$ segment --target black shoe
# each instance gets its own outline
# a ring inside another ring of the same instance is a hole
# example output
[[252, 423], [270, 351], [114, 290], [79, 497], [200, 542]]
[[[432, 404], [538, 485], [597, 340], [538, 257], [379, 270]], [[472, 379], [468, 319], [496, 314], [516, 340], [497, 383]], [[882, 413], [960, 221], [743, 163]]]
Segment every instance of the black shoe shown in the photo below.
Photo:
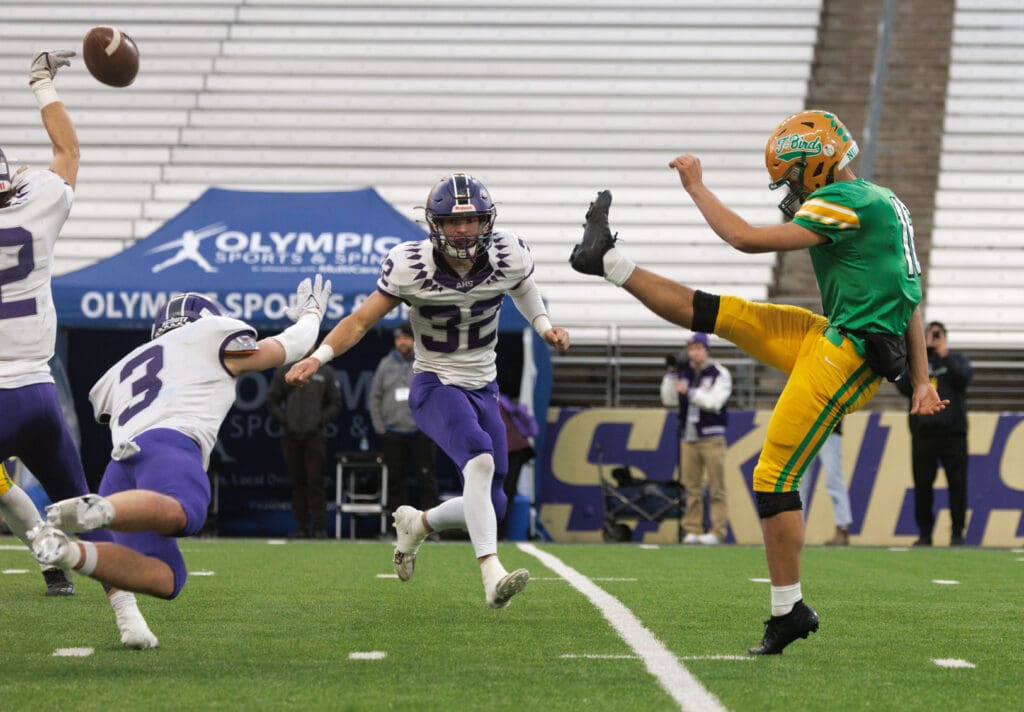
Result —
[[759, 646], [747, 650], [749, 655], [768, 655], [781, 654], [787, 645], [799, 638], [806, 639], [809, 633], [819, 631], [819, 618], [815, 611], [801, 601], [796, 603], [790, 613], [782, 616], [773, 616], [765, 622], [765, 631], [763, 639]]
[[932, 546], [932, 540], [930, 536], [929, 537], [921, 536], [913, 544], [914, 547], [928, 547]]
[[612, 198], [611, 191], [605, 190], [599, 192], [587, 211], [585, 228], [582, 240], [575, 246], [569, 259], [570, 265], [578, 272], [598, 276], [604, 276], [603, 255], [614, 246], [616, 238], [611, 232], [608, 221], [608, 213]]
[[950, 541], [950, 546], [964, 546], [965, 542], [963, 536], [953, 535]]
[[67, 571], [57, 568], [49, 568], [42, 571], [47, 587], [46, 596], [70, 596], [74, 595], [75, 591], [74, 585], [70, 575]]

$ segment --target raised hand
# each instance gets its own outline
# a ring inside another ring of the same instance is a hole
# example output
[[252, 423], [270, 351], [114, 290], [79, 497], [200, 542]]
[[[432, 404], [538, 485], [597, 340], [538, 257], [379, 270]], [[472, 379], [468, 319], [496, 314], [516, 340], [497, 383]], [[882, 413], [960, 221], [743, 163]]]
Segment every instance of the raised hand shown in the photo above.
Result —
[[75, 56], [77, 52], [70, 50], [53, 50], [39, 52], [34, 55], [30, 68], [30, 85], [38, 81], [46, 79], [53, 79], [60, 67], [70, 66], [70, 58]]
[[330, 280], [324, 281], [322, 277], [318, 272], [313, 282], [308, 277], [302, 280], [297, 289], [293, 305], [286, 309], [285, 315], [292, 321], [296, 321], [306, 314], [315, 314], [317, 319], [322, 321], [332, 289], [332, 284]]
[[702, 170], [699, 158], [690, 154], [684, 154], [675, 158], [669, 163], [669, 167], [674, 169], [678, 172], [680, 180], [685, 190], [689, 191], [693, 188], [702, 184]]

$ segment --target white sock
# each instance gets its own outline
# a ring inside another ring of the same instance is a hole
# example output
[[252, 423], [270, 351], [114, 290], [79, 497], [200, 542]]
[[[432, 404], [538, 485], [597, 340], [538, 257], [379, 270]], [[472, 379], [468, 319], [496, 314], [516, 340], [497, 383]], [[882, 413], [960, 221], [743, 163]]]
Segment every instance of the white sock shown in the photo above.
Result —
[[798, 582], [794, 584], [785, 586], [771, 586], [771, 592], [772, 616], [780, 616], [788, 614], [792, 609], [795, 603], [802, 599], [801, 584]]
[[137, 601], [134, 593], [127, 591], [119, 590], [114, 593], [109, 595], [108, 599], [115, 613], [117, 613], [128, 608], [137, 608]]
[[634, 262], [620, 252], [616, 247], [613, 247], [603, 255], [603, 262], [605, 278], [608, 281], [620, 287], [625, 283], [633, 272], [636, 266]]
[[463, 469], [464, 480], [463, 501], [467, 529], [477, 558], [497, 553], [497, 525], [496, 516], [491, 498], [491, 486], [494, 473], [494, 463], [492, 455], [488, 453], [482, 453], [469, 460]]
[[507, 571], [500, 562], [497, 556], [491, 556], [483, 560], [480, 565], [485, 591], [492, 591], [500, 580], [507, 575]]
[[29, 544], [25, 535], [28, 530], [41, 523], [41, 518], [31, 499], [24, 490], [15, 486], [0, 497], [0, 512], [16, 537], [28, 545]]
[[115, 614], [116, 621], [121, 635], [121, 642], [126, 647], [137, 649], [155, 648], [159, 646], [159, 642], [148, 626], [138, 607], [136, 598], [133, 592], [119, 590], [108, 597]]
[[456, 497], [447, 500], [427, 511], [427, 520], [431, 528], [435, 531], [440, 531], [454, 529], [464, 529], [466, 524], [463, 501], [463, 497]]

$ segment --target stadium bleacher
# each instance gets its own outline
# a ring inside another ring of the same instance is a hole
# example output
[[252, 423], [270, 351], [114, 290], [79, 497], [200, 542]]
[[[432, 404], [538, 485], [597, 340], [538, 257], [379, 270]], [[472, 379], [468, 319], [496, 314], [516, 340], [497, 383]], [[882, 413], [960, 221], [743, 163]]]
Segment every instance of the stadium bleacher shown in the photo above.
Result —
[[[708, 184], [752, 223], [779, 220], [760, 160], [766, 128], [805, 105], [825, 6], [820, 0], [783, 0], [767, 8], [753, 0], [569, 0], [551, 8], [490, 1], [467, 7], [417, 0], [371, 7], [308, 0], [295, 8], [272, 1], [190, 0], [166, 7], [156, 0], [95, 5], [65, 2], [7, 3], [0, 31], [0, 142], [12, 157], [35, 165], [49, 161], [49, 152], [24, 75], [31, 52], [43, 47], [78, 46], [87, 27], [100, 22], [118, 24], [138, 41], [143, 66], [136, 84], [122, 91], [99, 85], [79, 63], [56, 83], [80, 131], [83, 158], [76, 204], [57, 249], [56, 273], [67, 272], [117, 253], [157, 228], [210, 186], [306, 190], [373, 187], [411, 219], [433, 181], [449, 170], [468, 170], [488, 183], [499, 203], [499, 226], [521, 233], [532, 245], [538, 264], [538, 281], [556, 321], [572, 326], [574, 342], [599, 354], [612, 338], [629, 340], [614, 350], [670, 349], [681, 337], [625, 294], [573, 273], [565, 262], [589, 201], [600, 187], [614, 190], [613, 224], [635, 259], [692, 286], [765, 300], [777, 294], [778, 256], [738, 254], [711, 234], [665, 164], [683, 150], [701, 155]], [[1024, 68], [1024, 8], [1001, 0], [957, 0], [934, 231], [923, 251], [928, 282], [926, 317], [946, 321], [959, 347], [998, 350], [994, 360], [1005, 365], [1024, 345], [1024, 219], [1024, 177], [1005, 153], [1019, 142]]]
[[[211, 0], [164, 6], [154, 1], [96, 6], [61, 3], [60, 23], [46, 4], [8, 3], [0, 35], [0, 117], [5, 149], [24, 162], [43, 163], [49, 150], [22, 77], [32, 50], [58, 45], [77, 47], [86, 28], [99, 20], [121, 26], [141, 46], [142, 66], [136, 85], [122, 91], [100, 86], [79, 65], [59, 78], [58, 87], [79, 129], [83, 155], [79, 196], [57, 251], [57, 273], [69, 271], [122, 250], [172, 216], [210, 185], [256, 189], [345, 189], [371, 185], [413, 219], [429, 187], [447, 171], [467, 169], [488, 183], [499, 202], [500, 226], [521, 233], [536, 249], [539, 283], [557, 321], [576, 325], [576, 339], [603, 338], [601, 326], [615, 320], [658, 326], [658, 319], [610, 288], [599, 303], [590, 298], [594, 284], [570, 270], [565, 261], [595, 190], [610, 187], [615, 194], [614, 224], [642, 260], [659, 264], [665, 274], [692, 284], [765, 298], [772, 280], [772, 255], [738, 256], [709, 232], [665, 164], [679, 152], [696, 152], [703, 158], [708, 182], [753, 221], [778, 220], [760, 163], [766, 126], [803, 107], [821, 0], [786, 0], [767, 9], [752, 0], [692, 0], [681, 2], [603, 0], [561, 3], [555, 8], [484, 1], [468, 8], [416, 1], [370, 8], [306, 1], [298, 10], [273, 2], [236, 3]], [[672, 28], [673, 43], [664, 43], [666, 25]]]
[[1019, 147], [1024, 138], [1024, 80], [1024, 6], [1019, 2], [1001, 2], [997, 0], [958, 0], [955, 18], [939, 180], [931, 255], [927, 317], [943, 321], [964, 345], [1002, 349], [1024, 348], [1024, 251], [1024, 178], [1020, 166], [1024, 158]]

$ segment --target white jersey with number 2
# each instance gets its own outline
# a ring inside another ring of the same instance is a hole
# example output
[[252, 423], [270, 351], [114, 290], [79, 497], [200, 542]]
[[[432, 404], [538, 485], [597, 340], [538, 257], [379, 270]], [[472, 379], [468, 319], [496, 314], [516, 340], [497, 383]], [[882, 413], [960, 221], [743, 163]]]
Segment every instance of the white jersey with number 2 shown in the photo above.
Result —
[[73, 203], [74, 191], [61, 177], [47, 169], [26, 171], [14, 178], [14, 194], [6, 207], [0, 209], [0, 388], [12, 388], [54, 381], [48, 363], [54, 352], [57, 320], [50, 284], [53, 264], [53, 249]]

